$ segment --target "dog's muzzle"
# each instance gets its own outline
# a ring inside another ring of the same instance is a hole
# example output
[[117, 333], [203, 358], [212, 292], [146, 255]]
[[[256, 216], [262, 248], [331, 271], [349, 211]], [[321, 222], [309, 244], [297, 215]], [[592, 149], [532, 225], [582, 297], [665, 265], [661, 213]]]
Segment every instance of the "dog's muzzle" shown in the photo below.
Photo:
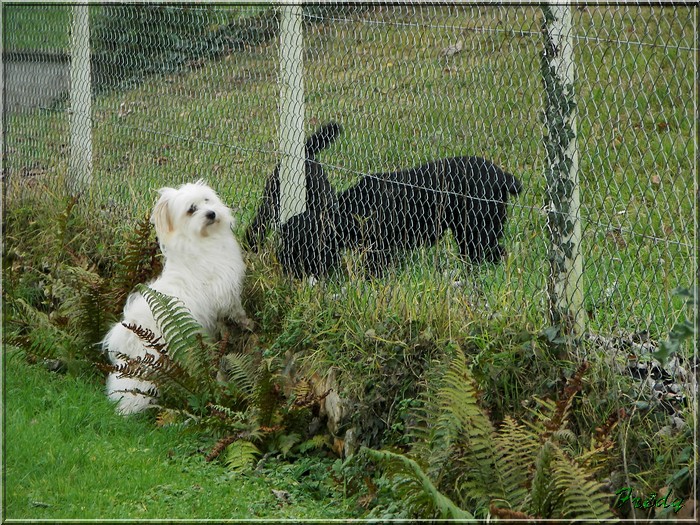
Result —
[[213, 211], [208, 211], [205, 215], [206, 220], [207, 218], [207, 225], [210, 225], [216, 222], [217, 222], [217, 216], [215, 212]]

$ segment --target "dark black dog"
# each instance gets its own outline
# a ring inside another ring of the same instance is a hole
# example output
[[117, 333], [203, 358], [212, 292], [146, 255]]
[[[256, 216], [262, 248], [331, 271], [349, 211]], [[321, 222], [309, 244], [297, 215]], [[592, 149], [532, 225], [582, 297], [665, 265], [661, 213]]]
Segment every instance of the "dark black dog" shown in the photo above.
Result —
[[306, 164], [307, 176], [316, 182], [314, 199], [318, 205], [308, 206], [305, 211], [294, 216], [280, 226], [277, 253], [277, 257], [285, 273], [300, 278], [306, 276], [325, 277], [336, 267], [340, 259], [340, 249], [337, 225], [341, 222], [338, 213], [338, 199], [320, 164], [314, 160]]
[[366, 175], [357, 184], [338, 195], [338, 209], [335, 215], [338, 248], [356, 248], [364, 253], [366, 269], [371, 275], [380, 275], [401, 253], [423, 246], [431, 246], [449, 230], [453, 233], [462, 256], [475, 263], [500, 261], [505, 252], [500, 243], [506, 218], [506, 205], [509, 195], [517, 195], [521, 190], [521, 183], [513, 176], [489, 161], [478, 157], [458, 157], [434, 161], [418, 167], [394, 172]]
[[[335, 198], [335, 192], [331, 187], [327, 177], [319, 163], [315, 161], [316, 154], [333, 143], [342, 131], [342, 127], [333, 121], [322, 126], [312, 135], [307, 140], [305, 146], [305, 173], [306, 195], [306, 210], [308, 214], [321, 213], [332, 208], [333, 204], [327, 201]], [[247, 229], [244, 236], [244, 245], [253, 252], [257, 252], [259, 245], [263, 242], [271, 225], [279, 227], [280, 217], [280, 192], [279, 163], [266, 182], [261, 203], [251, 224]]]
[[[338, 124], [330, 123], [322, 127], [307, 140], [305, 169], [307, 189], [307, 206], [305, 211], [289, 219], [279, 230], [278, 258], [285, 273], [300, 277], [307, 275], [322, 277], [330, 273], [338, 264], [342, 250], [348, 248], [363, 254], [366, 272], [370, 275], [380, 275], [406, 252], [422, 246], [433, 246], [449, 229], [457, 241], [461, 256], [475, 263], [499, 262], [506, 252], [499, 243], [503, 235], [508, 197], [521, 192], [521, 182], [489, 161], [478, 157], [460, 157], [437, 160], [415, 168], [363, 176], [354, 186], [336, 195], [322, 167], [315, 159], [315, 154], [332, 143], [343, 130]], [[254, 251], [265, 236], [270, 222], [279, 223], [279, 165], [266, 184], [262, 203], [244, 238]]]

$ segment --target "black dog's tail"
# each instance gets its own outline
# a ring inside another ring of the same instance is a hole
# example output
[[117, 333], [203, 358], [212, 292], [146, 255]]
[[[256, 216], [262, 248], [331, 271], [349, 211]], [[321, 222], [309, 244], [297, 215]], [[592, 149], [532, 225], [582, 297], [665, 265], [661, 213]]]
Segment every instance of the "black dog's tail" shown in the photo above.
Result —
[[312, 160], [318, 152], [330, 146], [339, 136], [342, 133], [343, 129], [341, 125], [335, 122], [330, 122], [323, 125], [312, 135], [308, 138], [305, 145], [306, 151], [306, 158]]

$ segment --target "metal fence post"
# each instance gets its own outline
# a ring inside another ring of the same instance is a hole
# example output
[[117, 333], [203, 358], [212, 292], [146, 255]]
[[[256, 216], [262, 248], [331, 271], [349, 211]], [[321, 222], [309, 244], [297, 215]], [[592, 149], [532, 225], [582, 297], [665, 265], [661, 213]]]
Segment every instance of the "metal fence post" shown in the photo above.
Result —
[[550, 321], [559, 331], [559, 335], [567, 338], [581, 336], [585, 327], [583, 300], [580, 205], [578, 169], [578, 152], [576, 140], [576, 106], [574, 92], [574, 74], [573, 47], [571, 31], [571, 11], [569, 5], [551, 5], [544, 4], [542, 8], [544, 15], [543, 31], [544, 47], [541, 63], [545, 94], [545, 113], [544, 117], [547, 133], [545, 137], [547, 160], [545, 171], [546, 175], [548, 204], [547, 223], [551, 235], [549, 253], [550, 272], [547, 285]]
[[92, 176], [91, 93], [90, 39], [89, 10], [88, 3], [73, 6], [72, 35], [71, 39], [70, 96], [71, 109], [70, 126], [70, 156], [68, 180], [68, 190], [71, 195], [78, 195], [90, 186]]
[[300, 4], [280, 6], [281, 12], [280, 31], [281, 35], [280, 58], [281, 73], [280, 78], [280, 123], [279, 138], [282, 157], [280, 167], [280, 219], [283, 224], [292, 216], [305, 211], [306, 195], [304, 164], [305, 156], [304, 125], [305, 109], [304, 105], [302, 8]]

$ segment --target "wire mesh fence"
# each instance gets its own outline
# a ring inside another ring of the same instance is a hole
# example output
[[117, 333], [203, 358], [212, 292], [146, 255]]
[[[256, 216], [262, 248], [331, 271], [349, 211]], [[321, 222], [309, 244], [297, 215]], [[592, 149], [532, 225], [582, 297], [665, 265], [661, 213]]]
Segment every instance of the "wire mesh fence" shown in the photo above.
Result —
[[[391, 294], [406, 294], [417, 304], [434, 278], [446, 283], [451, 299], [483, 311], [528, 312], [544, 326], [549, 322], [547, 284], [551, 265], [545, 112], [543, 10], [535, 5], [304, 5], [301, 16], [303, 79], [296, 88], [298, 127], [293, 129], [297, 146], [327, 123], [338, 123], [327, 143], [317, 146], [311, 166], [297, 153], [297, 168], [306, 170], [303, 213], [285, 222], [272, 215], [268, 241], [260, 244], [257, 255], [272, 254], [267, 260], [309, 256], [312, 268], [302, 263], [300, 274], [331, 273], [345, 286], [367, 287], [367, 274], [379, 274], [385, 285], [374, 299], [378, 308]], [[281, 161], [282, 187], [286, 179], [282, 90], [285, 45], [281, 35], [283, 9], [277, 6], [119, 5], [90, 5], [90, 89], [70, 85], [70, 56], [76, 56], [73, 6], [5, 5], [5, 207], [17, 206], [27, 197], [56, 201], [66, 195], [72, 175], [71, 151], [91, 147], [91, 177], [84, 196], [100, 217], [123, 229], [148, 213], [159, 187], [205, 178], [235, 210], [237, 234], [242, 240], [267, 201], [264, 189]], [[684, 309], [672, 290], [694, 283], [696, 121], [694, 113], [696, 8], [689, 6], [624, 5], [571, 7], [578, 173], [581, 207], [582, 308], [588, 331], [607, 333], [647, 331], [662, 338]], [[90, 99], [90, 128], [78, 131], [70, 124], [79, 98]]]

